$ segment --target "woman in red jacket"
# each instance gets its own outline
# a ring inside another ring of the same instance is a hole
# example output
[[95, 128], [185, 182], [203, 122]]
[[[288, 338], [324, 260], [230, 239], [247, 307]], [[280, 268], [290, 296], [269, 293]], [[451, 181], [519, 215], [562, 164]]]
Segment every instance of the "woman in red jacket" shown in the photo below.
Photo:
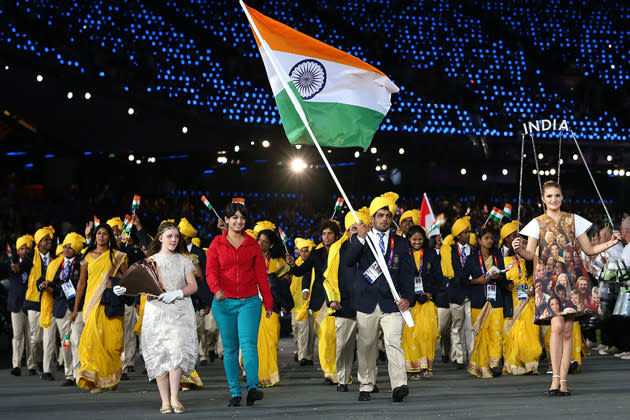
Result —
[[[263, 392], [258, 389], [258, 358], [257, 345], [258, 331], [262, 309], [259, 291], [266, 308], [274, 308], [273, 301], [267, 277], [267, 269], [264, 257], [258, 243], [248, 235], [244, 234], [247, 215], [247, 210], [243, 204], [233, 201], [225, 208], [225, 221], [229, 230], [213, 240], [207, 254], [206, 277], [210, 289], [215, 296], [212, 311], [220, 332], [224, 349], [224, 366], [232, 397], [227, 405], [236, 407], [240, 405], [242, 390], [239, 380], [239, 347], [242, 351], [247, 381], [247, 406], [253, 405], [255, 401], [263, 398]], [[269, 309], [265, 311], [268, 318], [273, 312]]]

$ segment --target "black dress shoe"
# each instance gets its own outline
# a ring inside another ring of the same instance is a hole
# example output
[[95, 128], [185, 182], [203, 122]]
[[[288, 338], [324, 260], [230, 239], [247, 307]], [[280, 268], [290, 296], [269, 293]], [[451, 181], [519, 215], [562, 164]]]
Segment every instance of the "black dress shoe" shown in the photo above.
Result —
[[345, 384], [338, 384], [337, 387], [337, 391], [340, 392], [348, 392], [348, 386]]
[[461, 370], [465, 368], [465, 365], [462, 363], [455, 363], [455, 366], [457, 370]]
[[264, 395], [263, 391], [260, 390], [256, 388], [251, 388], [248, 392], [247, 399], [246, 397], [246, 402], [247, 406], [253, 406], [255, 401], [260, 400], [262, 400]]
[[409, 390], [407, 385], [402, 385], [402, 386], [395, 388], [392, 393], [392, 401], [395, 402], [402, 402], [405, 397], [409, 394]]
[[45, 373], [40, 377], [44, 380], [49, 381], [54, 381], [55, 379], [51, 373]]
[[126, 373], [122, 373], [120, 380], [126, 381], [129, 380], [128, 374]]
[[33, 376], [37, 375], [37, 373], [36, 369], [28, 369], [28, 374], [29, 376]]
[[298, 366], [313, 366], [313, 361], [308, 359], [301, 359], [298, 364], [300, 365]]
[[325, 378], [324, 385], [335, 385], [335, 384], [331, 379], [327, 378]]
[[370, 392], [373, 393], [379, 393], [380, 390], [379, 389], [377, 385], [374, 385], [373, 388], [374, 389]]
[[135, 367], [133, 366], [129, 366], [127, 369], [128, 372], [135, 373]]
[[75, 385], [75, 381], [71, 379], [65, 379], [63, 383], [60, 385], [63, 387], [73, 386]]
[[236, 396], [234, 397], [233, 397], [229, 400], [228, 407], [239, 407], [242, 397], [240, 396]]
[[495, 377], [500, 377], [502, 374], [502, 367], [500, 366], [496, 366], [498, 367], [491, 368], [492, 376]]
[[571, 394], [571, 392], [567, 390], [568, 391], [562, 391], [558, 390], [557, 392], [557, 396], [570, 396]]
[[21, 376], [21, 368], [19, 367], [15, 367], [10, 371], [11, 375], [16, 376]]
[[370, 393], [365, 391], [360, 391], [359, 394], [358, 401], [370, 401], [371, 399]]

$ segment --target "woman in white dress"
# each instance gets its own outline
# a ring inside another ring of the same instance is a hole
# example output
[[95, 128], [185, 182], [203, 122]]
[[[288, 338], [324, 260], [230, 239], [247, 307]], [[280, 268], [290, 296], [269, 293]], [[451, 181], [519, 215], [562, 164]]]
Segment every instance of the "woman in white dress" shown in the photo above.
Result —
[[[547, 181], [542, 187], [542, 197], [547, 212], [531, 221], [519, 234], [529, 237], [525, 246], [520, 238], [516, 238], [512, 243], [514, 250], [523, 258], [534, 261], [534, 270], [543, 263], [545, 257], [554, 258], [551, 247], [557, 245], [557, 237], [573, 238], [568, 249], [578, 254], [581, 250], [587, 255], [596, 255], [619, 243], [620, 234], [617, 230], [608, 242], [592, 245], [586, 233], [592, 224], [578, 215], [564, 212], [560, 209], [563, 199], [561, 186], [553, 181]], [[566, 306], [554, 293], [556, 279], [542, 271], [538, 271], [543, 278], [535, 278], [535, 324], [551, 325], [550, 348], [550, 360], [552, 364], [552, 381], [548, 394], [552, 396], [567, 396], [571, 395], [567, 387], [567, 379], [573, 347], [573, 321], [590, 316], [590, 313]], [[543, 284], [551, 285], [552, 295], [545, 296]]]
[[[198, 337], [197, 339], [195, 313], [190, 296], [197, 291], [197, 283], [195, 277], [195, 268], [190, 259], [183, 255], [186, 248], [178, 228], [172, 222], [164, 222], [159, 226], [157, 234], [148, 251], [149, 259], [156, 261], [161, 281], [167, 291], [155, 299], [147, 298], [142, 325], [141, 342], [146, 369], [150, 380], [156, 379], [162, 402], [160, 413], [184, 413], [184, 408], [179, 399], [179, 390], [182, 373], [187, 376], [194, 370], [198, 356]], [[126, 290], [120, 286], [116, 286], [115, 294], [123, 294]]]

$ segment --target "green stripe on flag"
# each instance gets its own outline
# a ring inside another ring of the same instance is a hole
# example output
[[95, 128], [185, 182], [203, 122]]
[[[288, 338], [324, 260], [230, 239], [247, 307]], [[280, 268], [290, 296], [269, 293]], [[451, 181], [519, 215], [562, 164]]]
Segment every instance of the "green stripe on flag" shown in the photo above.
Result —
[[[364, 151], [369, 148], [374, 134], [382, 122], [384, 115], [376, 111], [367, 108], [339, 103], [313, 102], [304, 101], [292, 83], [289, 84], [296, 95], [306, 115], [312, 130], [321, 146], [330, 147], [361, 147]], [[285, 131], [290, 143], [295, 144], [314, 145], [287, 92], [283, 89], [275, 98]]]

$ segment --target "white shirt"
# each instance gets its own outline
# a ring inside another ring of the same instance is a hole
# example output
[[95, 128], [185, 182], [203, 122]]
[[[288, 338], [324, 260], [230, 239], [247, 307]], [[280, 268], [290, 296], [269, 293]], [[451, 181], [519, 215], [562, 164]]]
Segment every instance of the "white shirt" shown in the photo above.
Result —
[[624, 264], [630, 269], [630, 241], [623, 249], [621, 256], [621, 258]]
[[65, 257], [64, 258], [64, 267], [67, 264], [71, 264], [75, 259], [77, 257], [73, 257], [69, 259]]
[[[592, 226], [591, 222], [576, 214], [574, 214], [575, 233], [575, 237], [577, 238], [587, 231]], [[540, 228], [537, 220], [533, 218], [520, 232], [520, 234], [539, 240]]]
[[457, 244], [459, 248], [463, 255], [464, 255], [467, 257], [469, 256], [471, 252], [471, 248], [469, 244], [462, 245], [458, 242]]
[[187, 244], [187, 248], [188, 252], [191, 252], [193, 246], [192, 241], [188, 246]]
[[622, 269], [623, 267], [620, 260], [622, 256], [624, 249], [623, 245], [621, 243], [617, 243], [617, 244], [610, 248], [605, 252], [608, 258], [608, 268], [617, 270], [617, 263]]
[[[384, 232], [381, 232], [373, 228], [371, 232], [377, 239], [377, 243], [374, 244], [377, 246], [377, 249], [381, 249], [378, 243], [380, 240], [380, 234], [384, 234], [383, 239], [383, 241], [385, 245], [385, 249], [387, 250], [390, 232], [390, 229], [388, 229]], [[357, 237], [361, 244], [365, 244], [365, 239], [358, 236]]]

